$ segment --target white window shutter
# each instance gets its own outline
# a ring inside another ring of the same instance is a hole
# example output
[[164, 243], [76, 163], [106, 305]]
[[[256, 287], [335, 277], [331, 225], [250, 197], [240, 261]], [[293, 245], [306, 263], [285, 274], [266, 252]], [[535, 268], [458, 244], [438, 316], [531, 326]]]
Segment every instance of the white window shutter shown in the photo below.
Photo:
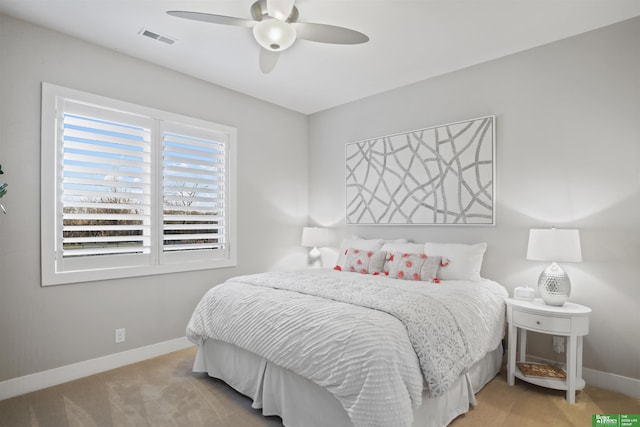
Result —
[[165, 121], [162, 126], [162, 192], [163, 198], [162, 253], [189, 252], [192, 257], [194, 251], [214, 253], [224, 251], [227, 244], [225, 208], [226, 181], [225, 146], [227, 136], [210, 130]]
[[62, 192], [58, 201], [61, 205], [58, 230], [62, 232], [60, 243], [63, 258], [86, 256], [101, 256], [117, 254], [149, 254], [151, 246], [150, 237], [151, 215], [151, 121], [137, 116], [90, 107], [85, 105], [66, 101], [62, 120]]

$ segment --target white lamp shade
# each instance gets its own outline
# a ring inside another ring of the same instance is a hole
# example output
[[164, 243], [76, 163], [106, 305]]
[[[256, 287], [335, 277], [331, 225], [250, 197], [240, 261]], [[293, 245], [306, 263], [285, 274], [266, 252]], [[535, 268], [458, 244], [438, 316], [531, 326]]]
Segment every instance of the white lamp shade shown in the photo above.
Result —
[[527, 259], [541, 261], [566, 262], [581, 262], [582, 258], [579, 231], [574, 229], [531, 229], [529, 235], [527, 255]]
[[324, 247], [328, 246], [329, 242], [328, 229], [319, 227], [304, 227], [303, 230], [301, 242], [301, 245], [307, 247]]
[[275, 19], [268, 18], [257, 23], [253, 28], [254, 37], [261, 46], [266, 49], [272, 51], [281, 51], [290, 47], [296, 41], [296, 30], [291, 24]]

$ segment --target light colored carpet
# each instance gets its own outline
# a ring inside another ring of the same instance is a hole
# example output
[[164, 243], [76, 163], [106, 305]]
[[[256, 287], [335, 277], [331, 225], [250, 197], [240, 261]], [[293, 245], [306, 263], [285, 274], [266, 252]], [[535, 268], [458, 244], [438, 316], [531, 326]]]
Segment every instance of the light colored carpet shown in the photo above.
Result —
[[[251, 400], [236, 392], [221, 381], [190, 372], [195, 352], [195, 347], [21, 396], [0, 401], [0, 426], [7, 427], [72, 427], [169, 426], [256, 427], [261, 426], [282, 427], [279, 417], [263, 417], [259, 410], [251, 409]], [[640, 400], [593, 387], [587, 387], [577, 394], [575, 405], [566, 404], [563, 392], [537, 387], [517, 380], [516, 387], [507, 387], [505, 379], [506, 375], [503, 371], [477, 395], [478, 406], [452, 423], [452, 427], [513, 426], [590, 426], [592, 414], [640, 413]]]

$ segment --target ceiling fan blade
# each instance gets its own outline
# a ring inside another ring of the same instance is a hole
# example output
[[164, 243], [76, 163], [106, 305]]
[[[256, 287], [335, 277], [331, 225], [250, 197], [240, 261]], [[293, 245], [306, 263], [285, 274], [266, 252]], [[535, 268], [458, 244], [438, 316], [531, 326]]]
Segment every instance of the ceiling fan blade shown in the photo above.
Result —
[[177, 17], [186, 19], [219, 24], [237, 26], [252, 28], [256, 23], [255, 21], [227, 16], [196, 12], [184, 11], [167, 11], [167, 14]]
[[311, 41], [324, 43], [339, 44], [358, 44], [367, 42], [369, 37], [360, 32], [346, 28], [324, 24], [296, 22], [291, 24], [296, 30], [298, 38]]
[[265, 74], [269, 74], [275, 67], [278, 61], [280, 52], [278, 51], [272, 51], [264, 48], [260, 48], [259, 63], [261, 71]]
[[290, 15], [295, 2], [295, 0], [267, 0], [267, 9], [268, 15], [274, 18], [278, 19], [285, 22]]

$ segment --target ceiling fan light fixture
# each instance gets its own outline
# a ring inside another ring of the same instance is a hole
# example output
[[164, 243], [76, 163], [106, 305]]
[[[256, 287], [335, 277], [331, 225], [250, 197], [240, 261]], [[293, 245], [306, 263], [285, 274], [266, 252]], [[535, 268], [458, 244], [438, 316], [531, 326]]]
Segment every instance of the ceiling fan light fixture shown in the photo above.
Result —
[[288, 23], [276, 19], [270, 18], [258, 22], [253, 28], [254, 39], [264, 48], [271, 51], [282, 51], [290, 47], [296, 41], [296, 31], [294, 27]]

